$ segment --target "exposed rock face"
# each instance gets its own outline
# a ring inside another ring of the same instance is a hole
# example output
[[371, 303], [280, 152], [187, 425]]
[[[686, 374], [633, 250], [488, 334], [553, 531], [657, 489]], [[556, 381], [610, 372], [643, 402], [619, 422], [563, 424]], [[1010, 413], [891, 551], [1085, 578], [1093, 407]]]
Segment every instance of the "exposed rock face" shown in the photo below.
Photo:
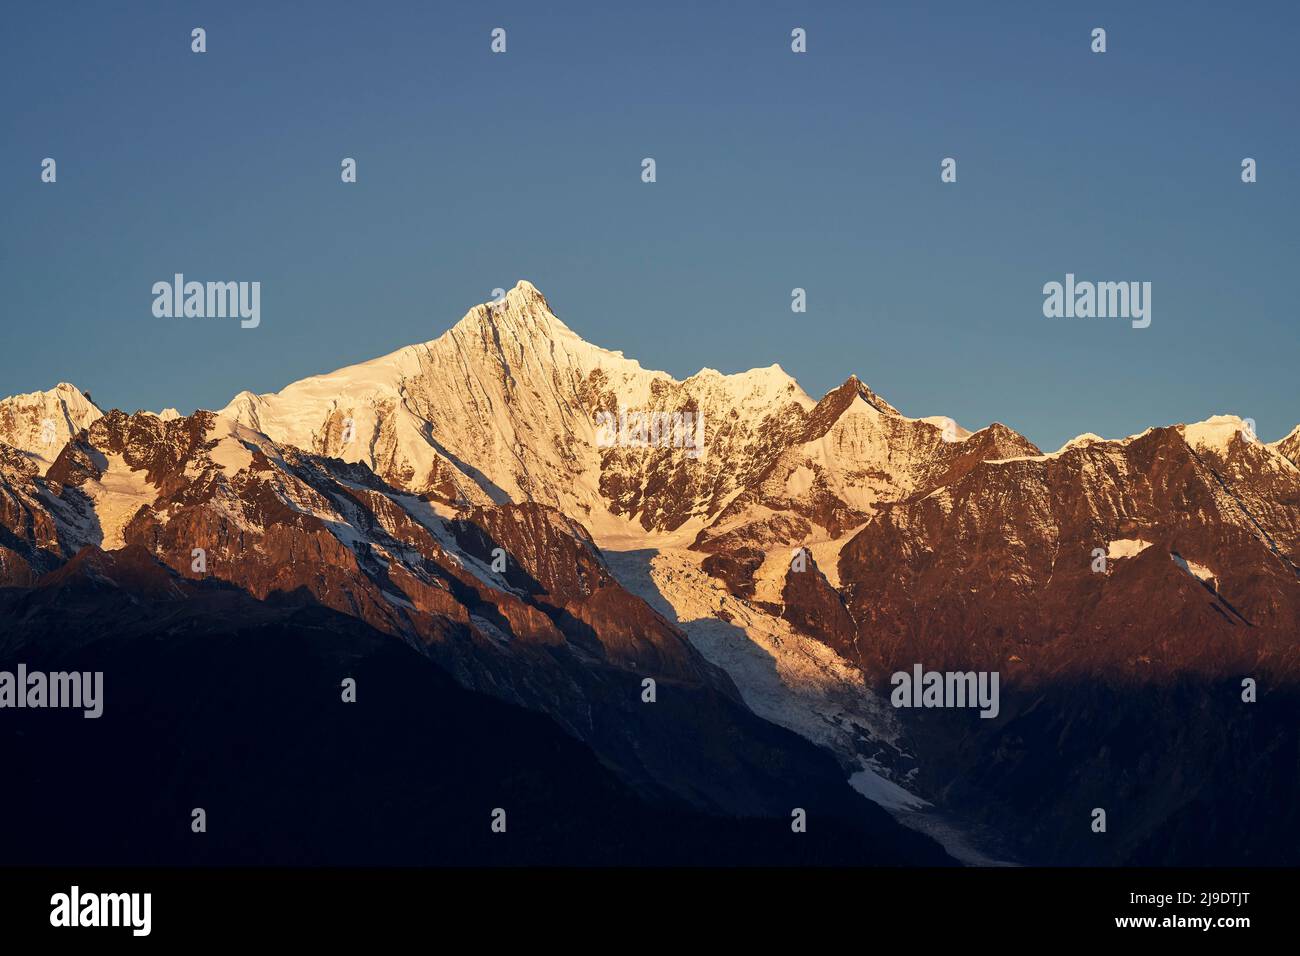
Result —
[[41, 574], [56, 567], [61, 560], [56, 523], [40, 500], [42, 483], [38, 476], [38, 465], [35, 459], [6, 444], [0, 444], [0, 586], [31, 584]]
[[[1189, 445], [1181, 428], [1162, 428], [1123, 442], [1092, 442], [1071, 447], [1058, 455], [981, 462], [950, 486], [888, 506], [841, 551], [839, 569], [849, 610], [859, 625], [859, 650], [884, 668], [920, 660], [928, 664], [991, 668], [1009, 665], [1014, 675], [1043, 678], [1069, 673], [1230, 673], [1262, 663], [1292, 671], [1296, 662], [1292, 639], [1300, 608], [1294, 553], [1296, 511], [1283, 503], [1300, 489], [1300, 470], [1264, 446], [1228, 445], [1224, 457]], [[1096, 555], [1108, 555], [1102, 569]]]
[[1294, 567], [1300, 568], [1300, 469], [1288, 454], [1288, 449], [1294, 454], [1297, 432], [1275, 445], [1264, 445], [1257, 440], [1243, 421], [1233, 416], [1217, 416], [1204, 423], [1182, 426], [1180, 430], [1192, 451], [1209, 470], [1225, 496], [1217, 499], [1224, 504], [1233, 503], [1238, 516], [1245, 518], [1268, 547]]
[[[698, 534], [693, 547], [711, 553], [784, 551], [813, 540], [837, 539], [871, 519], [882, 505], [927, 492], [953, 481], [987, 458], [1039, 453], [1037, 448], [1017, 434], [997, 424], [972, 435], [948, 420], [915, 420], [906, 418], [854, 377], [822, 399], [809, 415], [798, 438], [778, 456]], [[737, 575], [737, 569], [727, 567], [728, 583], [752, 594], [755, 581]]]
[[490, 565], [495, 549], [500, 548], [514, 559], [505, 562], [504, 579], [529, 594], [548, 595], [558, 607], [569, 600], [581, 599], [614, 582], [603, 563], [599, 550], [582, 526], [552, 509], [532, 503], [491, 508], [475, 507], [451, 523], [452, 531], [463, 551]]
[[1283, 439], [1271, 446], [1289, 459], [1292, 463], [1300, 465], [1300, 426], [1298, 426]]
[[782, 596], [781, 616], [802, 632], [816, 636], [845, 658], [858, 663], [861, 659], [856, 642], [856, 626], [837, 590], [830, 584], [811, 554], [805, 551], [796, 566], [795, 561], [786, 573]]
[[719, 550], [705, 557], [700, 565], [704, 570], [726, 584], [727, 588], [738, 597], [753, 599], [755, 592], [755, 575], [764, 562], [765, 553], [757, 548], [741, 546], [733, 550]]

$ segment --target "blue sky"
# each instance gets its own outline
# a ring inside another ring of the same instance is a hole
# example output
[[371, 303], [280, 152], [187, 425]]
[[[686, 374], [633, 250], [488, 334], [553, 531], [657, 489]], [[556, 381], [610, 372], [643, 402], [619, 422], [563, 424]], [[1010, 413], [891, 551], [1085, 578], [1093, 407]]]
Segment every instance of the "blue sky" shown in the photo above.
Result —
[[[706, 366], [730, 372], [778, 362], [816, 398], [854, 372], [908, 415], [950, 414], [971, 429], [999, 419], [1049, 449], [1085, 430], [1112, 437], [1226, 411], [1254, 418], [1267, 441], [1300, 422], [1295, 286], [1300, 156], [1293, 43], [1300, 15], [1294, 3], [465, 3], [227, 3], [7, 3], [0, 15], [0, 279], [4, 326], [0, 394], [75, 382], [108, 407], [221, 407], [241, 388], [261, 391], [437, 336], [495, 288], [527, 277], [581, 336], [682, 377]], [[261, 281], [262, 325], [251, 331], [230, 320], [155, 319], [150, 286], [178, 271], [193, 279]], [[1070, 272], [1082, 279], [1151, 281], [1153, 323], [1142, 331], [1121, 320], [1046, 320], [1041, 286]], [[359, 183], [339, 182], [342, 157], [358, 159]], [[792, 27], [807, 28], [809, 53], [790, 53]], [[957, 158], [958, 183], [940, 183], [940, 159]], [[190, 53], [192, 27], [207, 28], [208, 53]], [[1242, 157], [1258, 160], [1259, 182], [1240, 183]], [[807, 289], [808, 313], [790, 312], [790, 289]], [[508, 30], [508, 53], [491, 54], [489, 32]], [[58, 160], [58, 183], [40, 183], [40, 161]], [[1107, 28], [1108, 52], [1090, 52], [1090, 30]], [[640, 161], [656, 158], [658, 182], [641, 183]]]

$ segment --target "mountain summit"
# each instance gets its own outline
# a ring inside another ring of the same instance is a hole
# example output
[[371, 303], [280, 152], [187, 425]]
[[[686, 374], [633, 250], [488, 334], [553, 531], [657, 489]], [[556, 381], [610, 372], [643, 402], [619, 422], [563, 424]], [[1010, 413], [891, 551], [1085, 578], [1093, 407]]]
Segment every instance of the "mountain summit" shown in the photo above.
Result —
[[[538, 501], [580, 518], [598, 534], [673, 531], [689, 521], [702, 525], [783, 440], [796, 431], [813, 402], [778, 365], [727, 376], [707, 368], [683, 382], [583, 340], [555, 316], [543, 295], [530, 283], [521, 281], [499, 301], [477, 305], [441, 337], [369, 362], [303, 380], [271, 395], [240, 393], [222, 413], [278, 440], [351, 461], [363, 461], [388, 481], [449, 505]], [[692, 461], [674, 450], [601, 448], [597, 433], [597, 414], [690, 412], [703, 417], [707, 453]]]
[[61, 382], [52, 389], [0, 398], [0, 441], [48, 465], [72, 436], [101, 416], [103, 412], [86, 394], [72, 384]]

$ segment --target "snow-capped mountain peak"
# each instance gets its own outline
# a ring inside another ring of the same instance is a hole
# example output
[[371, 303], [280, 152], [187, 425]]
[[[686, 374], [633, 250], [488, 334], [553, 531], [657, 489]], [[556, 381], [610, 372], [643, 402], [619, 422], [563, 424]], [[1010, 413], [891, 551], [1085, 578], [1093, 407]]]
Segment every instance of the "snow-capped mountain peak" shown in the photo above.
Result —
[[102, 411], [81, 388], [66, 382], [60, 382], [52, 389], [16, 395], [0, 400], [0, 441], [45, 464], [53, 460], [68, 440], [103, 415]]
[[1235, 415], [1215, 415], [1203, 421], [1180, 426], [1186, 440], [1194, 449], [1211, 450], [1221, 454], [1226, 452], [1235, 439], [1256, 441], [1253, 429], [1247, 421]]
[[[815, 404], [779, 365], [728, 375], [707, 368], [683, 381], [585, 341], [559, 319], [536, 287], [522, 279], [499, 300], [475, 306], [442, 336], [371, 361], [299, 381], [274, 394], [239, 393], [222, 413], [283, 443], [368, 465], [393, 484], [456, 505], [529, 500], [551, 505], [589, 524], [596, 533], [674, 527], [717, 510], [791, 415], [799, 417]], [[689, 412], [702, 422], [708, 453], [690, 458], [671, 447], [602, 448], [597, 435], [598, 414]], [[671, 506], [645, 495], [660, 486]]]

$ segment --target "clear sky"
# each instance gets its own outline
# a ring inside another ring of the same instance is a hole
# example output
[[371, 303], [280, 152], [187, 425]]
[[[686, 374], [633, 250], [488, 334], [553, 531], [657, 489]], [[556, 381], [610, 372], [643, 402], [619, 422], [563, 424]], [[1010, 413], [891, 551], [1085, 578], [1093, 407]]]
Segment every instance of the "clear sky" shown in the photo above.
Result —
[[[1296, 43], [1300, 4], [1177, 2], [516, 2], [10, 2], [0, 11], [0, 395], [75, 382], [107, 408], [220, 407], [242, 388], [261, 391], [437, 336], [494, 289], [527, 277], [579, 335], [682, 378], [704, 366], [731, 372], [778, 362], [816, 398], [854, 372], [909, 416], [949, 414], [970, 429], [1001, 420], [1048, 449], [1085, 430], [1111, 437], [1222, 412], [1252, 417], [1266, 441], [1300, 423], [1296, 290], [1300, 144]], [[261, 281], [261, 327], [245, 330], [235, 320], [154, 318], [150, 287], [179, 271], [191, 279]], [[1045, 319], [1042, 286], [1070, 272], [1086, 280], [1152, 282], [1152, 326], [1138, 331], [1121, 319]], [[340, 183], [342, 157], [357, 158], [359, 182]], [[790, 52], [791, 28], [807, 29], [808, 53]], [[190, 52], [192, 27], [207, 29], [208, 53]], [[42, 158], [57, 159], [58, 183], [40, 183]], [[1258, 160], [1258, 183], [1241, 183], [1241, 159]], [[808, 312], [790, 312], [791, 288], [807, 289]], [[1107, 29], [1107, 53], [1090, 52], [1092, 27]], [[957, 159], [957, 183], [940, 183], [942, 158]], [[507, 29], [507, 53], [490, 52], [490, 30]], [[658, 182], [641, 182], [642, 158], [655, 157]]]

